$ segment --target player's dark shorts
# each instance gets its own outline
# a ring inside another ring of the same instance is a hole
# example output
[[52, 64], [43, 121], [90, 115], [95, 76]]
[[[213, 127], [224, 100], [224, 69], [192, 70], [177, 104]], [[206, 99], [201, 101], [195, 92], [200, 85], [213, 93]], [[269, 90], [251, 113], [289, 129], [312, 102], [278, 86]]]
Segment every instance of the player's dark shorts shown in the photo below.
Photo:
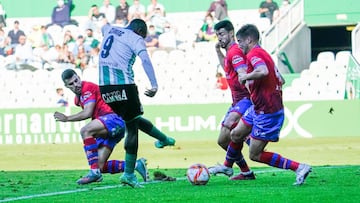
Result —
[[255, 112], [253, 104], [245, 113], [241, 118], [244, 123], [249, 126], [252, 126], [251, 137], [255, 139], [268, 141], [277, 142], [279, 139], [280, 134], [280, 130], [282, 127], [284, 120], [284, 109], [282, 109], [274, 113], [264, 114], [259, 114]]
[[114, 113], [110, 114], [109, 114], [102, 116], [101, 115], [98, 119], [101, 121], [108, 132], [108, 138], [98, 138], [96, 139], [98, 147], [99, 146], [107, 146], [108, 148], [113, 149], [118, 142], [120, 142], [125, 135], [125, 123], [124, 121], [121, 117]]
[[126, 122], [130, 121], [139, 116], [143, 114], [143, 108], [140, 101], [137, 86], [134, 84], [130, 84], [126, 85], [112, 85], [100, 86], [101, 95], [103, 99], [112, 109], [116, 113], [122, 117]]
[[244, 115], [244, 114], [246, 111], [252, 104], [251, 100], [247, 98], [244, 98], [236, 103], [235, 105], [230, 107], [227, 112], [222, 122], [222, 125], [224, 125], [224, 123], [228, 116], [231, 112], [235, 112], [239, 114], [240, 115]]

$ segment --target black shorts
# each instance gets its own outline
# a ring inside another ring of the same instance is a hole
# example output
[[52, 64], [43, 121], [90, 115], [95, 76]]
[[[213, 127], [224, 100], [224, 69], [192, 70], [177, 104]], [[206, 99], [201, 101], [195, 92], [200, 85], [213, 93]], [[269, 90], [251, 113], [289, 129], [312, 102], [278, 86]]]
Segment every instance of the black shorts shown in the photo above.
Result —
[[140, 101], [137, 86], [134, 84], [127, 85], [112, 85], [100, 86], [101, 95], [104, 101], [111, 107], [113, 111], [119, 115], [126, 121], [130, 121], [139, 116], [143, 114], [143, 108]]

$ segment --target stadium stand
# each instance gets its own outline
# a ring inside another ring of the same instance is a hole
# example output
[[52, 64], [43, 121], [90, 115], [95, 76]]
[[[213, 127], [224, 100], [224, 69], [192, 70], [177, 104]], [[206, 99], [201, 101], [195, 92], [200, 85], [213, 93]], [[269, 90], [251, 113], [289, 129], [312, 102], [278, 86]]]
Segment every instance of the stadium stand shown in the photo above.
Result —
[[[151, 57], [159, 83], [159, 91], [155, 98], [147, 98], [141, 93], [150, 85], [141, 65], [141, 61], [137, 59], [134, 65], [136, 83], [138, 84], [141, 98], [143, 104], [156, 104], [213, 103], [231, 103], [230, 89], [226, 91], [215, 89], [215, 75], [218, 70], [218, 61], [215, 51], [213, 42], [204, 42], [194, 43], [195, 34], [201, 25], [204, 12], [193, 12], [184, 19], [184, 13], [167, 13], [171, 22], [176, 22], [178, 49], [170, 51], [160, 50], [154, 51]], [[294, 79], [283, 91], [284, 101], [323, 100], [339, 100], [344, 99], [346, 78], [348, 63], [352, 51], [341, 51], [336, 53], [328, 51], [319, 53], [316, 60], [311, 62], [309, 66], [300, 71], [299, 78]], [[0, 86], [3, 97], [0, 101], [0, 108], [56, 107], [56, 88], [63, 86], [60, 76], [63, 69], [46, 70], [39, 66], [35, 71], [26, 70], [10, 70], [0, 67]], [[229, 16], [233, 21], [236, 29], [246, 23], [255, 23], [264, 34], [272, 36], [264, 42], [272, 46], [274, 51], [278, 50], [280, 46], [272, 43], [273, 34], [267, 29], [272, 28], [278, 32], [278, 27], [260, 19], [256, 8], [238, 11], [230, 11]], [[80, 26], [70, 26], [61, 30], [55, 27], [47, 31], [53, 34], [56, 43], [61, 43], [63, 39], [63, 33], [68, 29], [76, 36], [83, 34], [83, 26], [87, 17], [81, 16], [76, 18]], [[86, 68], [81, 71], [78, 67], [76, 70], [83, 79], [97, 83], [98, 73], [96, 68]], [[45, 24], [46, 20], [42, 18], [24, 18], [19, 20], [24, 27], [24, 32], [29, 32], [34, 23]], [[291, 40], [295, 29], [291, 29], [280, 39], [275, 39], [284, 44], [284, 40]], [[66, 95], [71, 99], [73, 94], [64, 88]], [[297, 14], [301, 13], [296, 3], [295, 8]], [[281, 23], [286, 19], [279, 19], [280, 26], [285, 26]], [[296, 18], [292, 15], [288, 18]]]

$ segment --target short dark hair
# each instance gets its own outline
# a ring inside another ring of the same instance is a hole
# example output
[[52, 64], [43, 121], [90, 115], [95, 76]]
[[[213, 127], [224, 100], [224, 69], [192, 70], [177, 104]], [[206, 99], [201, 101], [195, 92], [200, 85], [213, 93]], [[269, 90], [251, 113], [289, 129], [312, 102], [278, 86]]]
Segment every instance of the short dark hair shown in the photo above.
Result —
[[129, 24], [127, 27], [127, 28], [132, 30], [137, 34], [143, 37], [144, 38], [146, 37], [147, 31], [147, 26], [145, 21], [141, 19], [133, 19]]
[[251, 24], [248, 24], [244, 25], [237, 31], [236, 36], [238, 38], [251, 37], [253, 40], [258, 41], [259, 41], [260, 37], [260, 35], [259, 31], [255, 25]]
[[75, 75], [77, 75], [77, 73], [72, 69], [67, 69], [65, 70], [64, 70], [61, 76], [64, 83], [65, 81], [66, 80], [67, 80], [71, 78]]
[[232, 21], [227, 20], [223, 20], [221, 21], [216, 24], [215, 24], [214, 28], [216, 32], [217, 31], [221, 29], [222, 28], [223, 28], [227, 31], [230, 32], [228, 31], [233, 31], [234, 29], [234, 27], [232, 23], [230, 22]]

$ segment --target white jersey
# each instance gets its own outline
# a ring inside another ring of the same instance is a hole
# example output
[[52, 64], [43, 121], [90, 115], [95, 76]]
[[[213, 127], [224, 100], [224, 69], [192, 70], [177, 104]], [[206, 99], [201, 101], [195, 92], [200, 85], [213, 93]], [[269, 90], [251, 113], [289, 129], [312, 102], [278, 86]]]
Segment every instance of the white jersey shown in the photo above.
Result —
[[[129, 29], [124, 28], [115, 26], [106, 25], [102, 28], [104, 37], [101, 45], [101, 49], [99, 55], [99, 86], [112, 85], [135, 84], [134, 79], [133, 65], [137, 56], [142, 52], [146, 52], [145, 56], [146, 60], [150, 60], [148, 56], [144, 39]], [[157, 87], [154, 71], [151, 63], [147, 67], [143, 66], [148, 76], [153, 87]]]

